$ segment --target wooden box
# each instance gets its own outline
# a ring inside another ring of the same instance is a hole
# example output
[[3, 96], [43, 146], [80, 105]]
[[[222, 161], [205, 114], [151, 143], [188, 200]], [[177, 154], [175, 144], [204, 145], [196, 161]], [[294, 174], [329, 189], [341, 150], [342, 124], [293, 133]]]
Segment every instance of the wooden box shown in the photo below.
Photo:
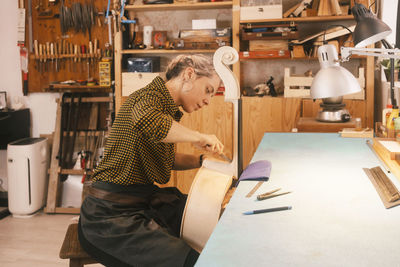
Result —
[[128, 96], [134, 92], [144, 87], [150, 83], [153, 79], [159, 75], [161, 74], [157, 72], [156, 73], [142, 72], [123, 72], [122, 75], [122, 96]]
[[[291, 75], [290, 68], [285, 68], [284, 73], [284, 97], [292, 97], [309, 98], [311, 97], [310, 92], [310, 88], [314, 77], [299, 76]], [[362, 90], [360, 92], [343, 96], [344, 99], [357, 99], [361, 100], [365, 99], [365, 79], [364, 68], [359, 68], [359, 76], [357, 79], [359, 83]]]
[[248, 20], [271, 19], [278, 19], [282, 18], [282, 1], [280, 0], [267, 0], [261, 1], [266, 4], [254, 6], [251, 5], [250, 1], [245, 1], [241, 0], [240, 15], [240, 20]]

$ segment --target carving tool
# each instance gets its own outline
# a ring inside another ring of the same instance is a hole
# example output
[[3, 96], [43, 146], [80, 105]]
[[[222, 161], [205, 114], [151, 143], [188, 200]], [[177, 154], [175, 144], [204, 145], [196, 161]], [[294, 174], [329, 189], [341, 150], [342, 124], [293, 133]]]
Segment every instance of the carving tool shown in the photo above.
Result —
[[42, 68], [44, 68], [43, 59], [43, 44], [39, 44], [39, 53], [40, 69], [40, 73], [43, 73], [44, 69]]
[[34, 50], [35, 56], [36, 68], [40, 73], [41, 69], [40, 71], [40, 66], [39, 53], [38, 40], [34, 40]]
[[259, 195], [257, 196], [257, 200], [264, 200], [279, 196], [291, 193], [290, 191], [288, 192], [286, 192], [275, 194], [272, 193], [279, 191], [281, 189], [277, 189], [272, 191], [271, 191], [264, 194]]
[[58, 43], [56, 42], [54, 42], [54, 53], [55, 67], [55, 71], [57, 72], [59, 71], [58, 60]]
[[46, 73], [49, 69], [49, 63], [50, 47], [50, 43], [48, 42], [46, 42], [44, 48], [43, 46], [44, 50], [43, 52], [44, 56], [45, 69]]
[[255, 210], [251, 211], [243, 212], [244, 215], [250, 215], [254, 214], [265, 213], [279, 211], [287, 210], [291, 210], [293, 208], [290, 206], [282, 206], [284, 207], [279, 207], [275, 208], [265, 209]]
[[248, 198], [252, 196], [256, 191], [263, 183], [265, 181], [259, 181], [253, 188], [246, 196]]
[[54, 71], [55, 68], [54, 63], [54, 44], [52, 41], [50, 44], [50, 50], [51, 66], [51, 71]]

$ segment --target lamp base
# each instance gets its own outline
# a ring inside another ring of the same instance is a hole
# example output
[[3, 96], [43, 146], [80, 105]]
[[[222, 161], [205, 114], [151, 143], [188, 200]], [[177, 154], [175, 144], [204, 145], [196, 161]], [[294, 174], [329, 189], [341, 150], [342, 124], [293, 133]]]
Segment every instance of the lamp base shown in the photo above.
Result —
[[319, 111], [317, 117], [316, 116], [317, 121], [326, 122], [345, 122], [349, 121], [351, 117], [349, 111], [345, 109], [339, 109], [335, 110], [325, 110]]

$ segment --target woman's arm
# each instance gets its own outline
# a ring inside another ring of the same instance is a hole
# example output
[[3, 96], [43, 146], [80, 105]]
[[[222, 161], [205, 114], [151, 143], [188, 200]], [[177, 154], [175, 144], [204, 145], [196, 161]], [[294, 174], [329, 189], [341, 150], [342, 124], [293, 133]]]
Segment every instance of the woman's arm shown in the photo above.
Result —
[[173, 121], [172, 125], [166, 137], [160, 141], [167, 143], [176, 143], [187, 142], [199, 147], [203, 149], [214, 153], [221, 154], [223, 153], [224, 146], [218, 139], [215, 135], [210, 135], [201, 133], [197, 131], [194, 131], [182, 125], [175, 121]]

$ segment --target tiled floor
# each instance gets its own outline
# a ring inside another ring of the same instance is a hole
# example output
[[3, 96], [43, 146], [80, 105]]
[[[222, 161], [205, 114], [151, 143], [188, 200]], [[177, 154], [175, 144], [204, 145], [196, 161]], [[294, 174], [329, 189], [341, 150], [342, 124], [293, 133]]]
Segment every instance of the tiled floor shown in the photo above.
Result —
[[[62, 214], [51, 215], [40, 212], [31, 218], [15, 218], [10, 215], [0, 220], [0, 266], [5, 267], [13, 267], [38, 266], [42, 267], [69, 266], [68, 260], [59, 259], [59, 253], [67, 228], [70, 223], [76, 222], [78, 216], [74, 215], [60, 215]], [[94, 264], [89, 266], [97, 267], [104, 266], [100, 264]]]

